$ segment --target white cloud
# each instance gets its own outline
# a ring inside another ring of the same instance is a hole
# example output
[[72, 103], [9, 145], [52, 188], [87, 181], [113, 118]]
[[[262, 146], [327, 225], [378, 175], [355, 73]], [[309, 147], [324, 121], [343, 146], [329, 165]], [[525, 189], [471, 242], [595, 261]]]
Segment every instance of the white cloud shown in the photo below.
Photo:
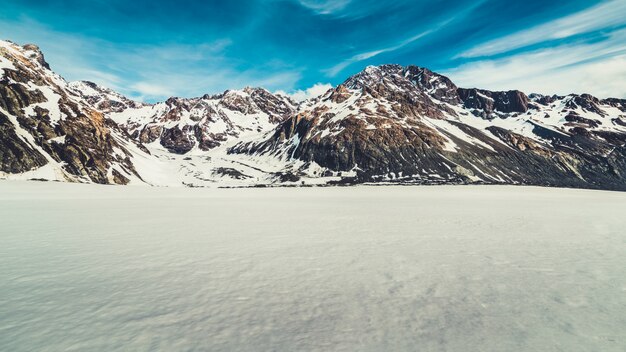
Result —
[[326, 93], [328, 90], [333, 88], [332, 84], [326, 83], [318, 83], [307, 89], [303, 90], [296, 90], [290, 93], [280, 90], [274, 93], [288, 96], [298, 102], [304, 101], [308, 99], [313, 99]]
[[457, 56], [466, 58], [486, 56], [503, 53], [520, 48], [549, 40], [561, 39], [584, 33], [626, 24], [626, 1], [622, 0], [612, 0], [598, 5], [586, 10], [525, 30], [481, 44], [469, 50], [462, 53]]
[[131, 85], [131, 89], [138, 92], [141, 97], [150, 97], [167, 96], [171, 96], [176, 93], [170, 88], [163, 85], [153, 83], [145, 82], [139, 82]]
[[450, 77], [457, 85], [465, 87], [477, 87], [495, 90], [519, 89], [528, 93], [535, 92], [549, 94], [588, 93], [601, 97], [613, 97], [626, 98], [626, 47], [622, 44], [626, 42], [626, 29], [612, 32], [607, 40], [589, 44], [573, 44], [528, 52], [508, 57], [491, 60], [487, 59], [465, 64], [457, 68], [441, 72]]

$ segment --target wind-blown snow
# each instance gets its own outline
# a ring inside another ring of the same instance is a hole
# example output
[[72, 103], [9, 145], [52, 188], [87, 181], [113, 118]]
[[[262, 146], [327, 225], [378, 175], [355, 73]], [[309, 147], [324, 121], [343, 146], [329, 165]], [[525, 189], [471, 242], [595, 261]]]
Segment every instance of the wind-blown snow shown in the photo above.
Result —
[[0, 187], [0, 347], [9, 351], [324, 351], [623, 351], [626, 345], [626, 231], [626, 193], [525, 187], [469, 186], [240, 189], [227, 190], [127, 187], [3, 181]]

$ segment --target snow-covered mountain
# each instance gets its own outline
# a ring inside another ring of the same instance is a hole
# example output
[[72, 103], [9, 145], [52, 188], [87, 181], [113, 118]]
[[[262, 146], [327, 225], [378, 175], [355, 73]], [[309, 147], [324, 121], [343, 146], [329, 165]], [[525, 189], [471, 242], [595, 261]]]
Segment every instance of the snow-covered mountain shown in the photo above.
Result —
[[626, 101], [615, 99], [600, 100], [588, 95], [553, 96], [527, 95], [519, 91], [497, 92], [475, 89], [458, 88], [447, 78], [423, 68], [412, 66], [385, 65], [378, 67], [369, 67], [315, 101], [311, 102], [261, 142], [242, 143], [231, 150], [236, 153], [284, 156], [314, 162], [323, 168], [353, 175], [354, 179], [344, 178], [346, 182], [464, 183], [472, 182], [553, 185], [579, 187], [625, 188]]
[[124, 184], [132, 181], [141, 182], [141, 178], [135, 169], [131, 159], [143, 153], [119, 126], [72, 88], [64, 79], [51, 71], [38, 47], [31, 45], [19, 46], [7, 41], [0, 41], [0, 69], [2, 73], [0, 80], [0, 171], [5, 178], [29, 178], [78, 182], [113, 183]]
[[206, 152], [221, 145], [231, 139], [237, 139], [250, 134], [256, 135], [275, 128], [277, 124], [291, 116], [296, 110], [295, 103], [286, 97], [275, 95], [261, 88], [246, 88], [242, 90], [230, 90], [218, 95], [190, 99], [178, 98], [171, 98], [164, 102], [151, 105], [134, 106], [112, 112], [108, 115], [117, 123], [127, 129], [134, 138], [145, 144], [157, 142], [172, 153], [185, 154], [196, 148]]
[[318, 98], [298, 104], [287, 97], [256, 88], [227, 91], [221, 94], [188, 99], [174, 97], [155, 105], [135, 102], [113, 91], [89, 82], [67, 82], [50, 70], [39, 50], [33, 45], [19, 46], [9, 42], [0, 42], [0, 171], [3, 178], [35, 178], [81, 182], [164, 185], [209, 186], [245, 186], [393, 182], [426, 184], [441, 183], [507, 183], [626, 190], [626, 99], [598, 99], [589, 95], [547, 96], [512, 91], [504, 92], [459, 88], [448, 78], [421, 67], [390, 65], [369, 67]]

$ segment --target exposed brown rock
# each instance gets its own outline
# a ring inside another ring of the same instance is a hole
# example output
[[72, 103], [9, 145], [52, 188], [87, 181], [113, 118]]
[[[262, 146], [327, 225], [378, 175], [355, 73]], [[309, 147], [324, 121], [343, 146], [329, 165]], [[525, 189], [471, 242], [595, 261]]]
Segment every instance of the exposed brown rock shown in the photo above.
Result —
[[182, 130], [178, 126], [169, 129], [165, 129], [160, 141], [161, 145], [168, 149], [170, 152], [178, 154], [185, 154], [193, 148], [195, 144], [195, 140], [193, 132], [193, 128], [189, 126], [184, 126]]

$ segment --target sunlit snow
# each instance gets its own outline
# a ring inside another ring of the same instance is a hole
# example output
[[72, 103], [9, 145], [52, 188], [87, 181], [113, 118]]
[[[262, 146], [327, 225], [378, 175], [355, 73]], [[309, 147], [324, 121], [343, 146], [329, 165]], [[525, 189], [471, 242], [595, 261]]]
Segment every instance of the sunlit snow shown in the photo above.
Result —
[[624, 351], [626, 341], [626, 193], [505, 186], [360, 187], [342, 188], [200, 189], [124, 187], [35, 182], [2, 181], [0, 191], [0, 351], [32, 351]]

